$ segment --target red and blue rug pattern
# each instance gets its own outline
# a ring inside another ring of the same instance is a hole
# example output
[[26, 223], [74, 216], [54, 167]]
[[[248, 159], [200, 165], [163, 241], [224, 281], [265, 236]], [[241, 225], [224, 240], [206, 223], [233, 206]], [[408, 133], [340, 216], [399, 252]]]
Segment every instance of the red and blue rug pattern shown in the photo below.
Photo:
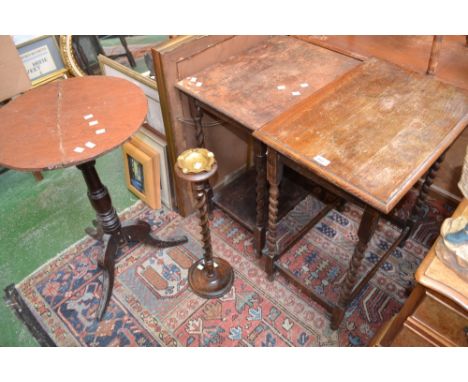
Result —
[[[122, 248], [117, 258], [115, 287], [109, 306], [101, 323], [94, 318], [101, 293], [101, 272], [97, 266], [97, 255], [102, 248], [99, 242], [87, 237], [70, 247], [15, 286], [16, 306], [28, 312], [30, 324], [53, 344], [60, 346], [365, 346], [380, 326], [400, 309], [413, 282], [414, 272], [438, 233], [439, 225], [451, 211], [436, 202], [428, 204], [425, 220], [402, 250], [397, 248], [351, 305], [339, 330], [333, 332], [329, 327], [329, 314], [279, 274], [271, 283], [264, 274], [262, 261], [255, 258], [251, 234], [221, 211], [215, 210], [211, 221], [212, 239], [214, 254], [228, 261], [235, 270], [235, 281], [230, 293], [218, 299], [206, 300], [191, 292], [187, 280], [189, 266], [202, 255], [197, 217], [193, 215], [183, 219], [174, 212], [152, 211], [139, 202], [120, 217], [124, 219], [143, 219], [150, 223], [155, 234], [165, 238], [175, 234], [186, 234], [189, 239], [187, 244], [175, 248], [159, 249], [136, 243]], [[348, 203], [343, 213], [333, 210], [288, 251], [281, 259], [282, 264], [312, 288], [332, 301], [336, 301], [347, 264], [357, 239], [356, 233], [362, 210]], [[320, 210], [322, 203], [310, 195], [278, 224], [281, 242], [307, 222], [310, 216]], [[362, 272], [373, 265], [400, 231], [382, 220], [366, 252]]]

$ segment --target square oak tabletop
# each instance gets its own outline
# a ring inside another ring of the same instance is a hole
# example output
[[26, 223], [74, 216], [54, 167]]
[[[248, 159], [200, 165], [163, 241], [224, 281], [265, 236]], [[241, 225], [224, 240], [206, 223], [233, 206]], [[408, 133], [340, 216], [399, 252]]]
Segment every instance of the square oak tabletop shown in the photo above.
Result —
[[356, 67], [334, 82], [297, 104], [274, 120], [255, 132], [254, 136], [287, 157], [329, 182], [334, 184], [384, 213], [388, 213], [459, 135], [468, 123], [468, 92], [441, 82], [429, 76], [411, 72], [384, 61], [373, 58]]
[[361, 63], [361, 61], [290, 36], [274, 36], [241, 54], [230, 57], [178, 82], [176, 87], [196, 99], [251, 130], [256, 130], [298, 102], [334, 80]]

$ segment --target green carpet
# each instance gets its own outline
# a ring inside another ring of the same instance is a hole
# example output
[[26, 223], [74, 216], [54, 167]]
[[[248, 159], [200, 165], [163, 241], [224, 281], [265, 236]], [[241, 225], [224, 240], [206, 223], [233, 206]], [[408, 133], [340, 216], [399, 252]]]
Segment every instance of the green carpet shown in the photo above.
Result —
[[[84, 236], [84, 228], [89, 225], [95, 214], [86, 196], [86, 186], [79, 170], [73, 167], [62, 170], [43, 172], [44, 180], [37, 183], [32, 174], [13, 171], [9, 171], [0, 175], [0, 285], [2, 292], [7, 285], [20, 281], [54, 256]], [[97, 160], [97, 169], [102, 181], [109, 188], [115, 208], [120, 211], [132, 205], [137, 199], [127, 189], [124, 182], [123, 168], [120, 148]], [[18, 320], [2, 299], [0, 303], [0, 346], [39, 346], [29, 333], [25, 326]]]

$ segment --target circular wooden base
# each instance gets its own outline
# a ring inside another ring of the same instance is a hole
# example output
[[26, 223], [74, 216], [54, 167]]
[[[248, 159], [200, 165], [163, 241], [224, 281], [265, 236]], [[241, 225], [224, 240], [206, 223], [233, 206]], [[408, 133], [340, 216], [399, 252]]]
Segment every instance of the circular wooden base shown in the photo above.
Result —
[[212, 260], [218, 265], [214, 269], [214, 274], [210, 278], [204, 266], [204, 258], [194, 263], [190, 268], [188, 278], [189, 284], [194, 293], [204, 298], [217, 298], [222, 296], [227, 293], [231, 289], [234, 279], [234, 273], [230, 263], [220, 258], [216, 257]]

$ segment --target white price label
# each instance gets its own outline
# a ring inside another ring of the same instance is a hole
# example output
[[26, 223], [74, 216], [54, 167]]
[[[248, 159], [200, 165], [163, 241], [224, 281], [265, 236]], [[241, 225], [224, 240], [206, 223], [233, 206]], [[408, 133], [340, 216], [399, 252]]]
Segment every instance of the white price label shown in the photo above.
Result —
[[320, 155], [316, 155], [313, 159], [314, 161], [323, 166], [328, 166], [330, 164], [330, 160], [329, 160], [324, 157]]

